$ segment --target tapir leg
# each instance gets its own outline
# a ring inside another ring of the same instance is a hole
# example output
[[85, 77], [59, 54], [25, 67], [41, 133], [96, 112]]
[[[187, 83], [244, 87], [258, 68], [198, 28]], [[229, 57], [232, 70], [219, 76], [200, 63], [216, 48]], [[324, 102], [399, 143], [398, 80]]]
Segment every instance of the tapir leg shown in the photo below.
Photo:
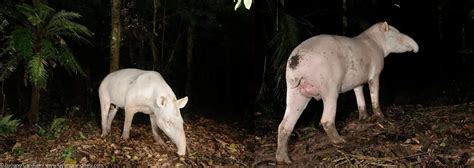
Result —
[[355, 88], [354, 89], [354, 90], [357, 102], [359, 113], [359, 120], [364, 120], [368, 118], [368, 114], [367, 113], [365, 100], [363, 90], [363, 85], [360, 86]]
[[336, 113], [337, 107], [338, 92], [336, 91], [331, 91], [326, 94], [328, 95], [322, 95], [323, 103], [324, 107], [322, 116], [321, 121], [321, 123], [325, 131], [332, 143], [336, 144], [340, 143], [344, 143], [345, 141], [339, 134], [336, 129], [335, 124]]
[[288, 143], [289, 137], [294, 128], [295, 125], [298, 119], [306, 107], [308, 103], [311, 98], [305, 96], [299, 93], [299, 90], [296, 88], [287, 88], [287, 105], [285, 113], [282, 121], [279, 126], [278, 131], [278, 137], [276, 157], [277, 162], [284, 162], [288, 164], [292, 162], [288, 156]]
[[379, 104], [379, 75], [373, 78], [375, 79], [369, 80], [369, 86], [371, 98], [373, 112], [375, 116], [375, 117], [382, 118], [384, 117], [381, 111]]
[[150, 115], [150, 119], [152, 130], [153, 136], [156, 142], [160, 144], [164, 144], [164, 140], [159, 136], [158, 131], [158, 127], [156, 121], [155, 115], [152, 112]]
[[131, 106], [126, 106], [125, 109], [125, 120], [123, 129], [122, 138], [122, 139], [127, 140], [129, 137], [129, 132], [131, 127], [132, 121], [134, 114], [139, 110]]
[[101, 120], [102, 132], [101, 136], [103, 137], [107, 135], [110, 128], [107, 128], [107, 120], [109, 113], [110, 109], [110, 105], [109, 101], [101, 100], [100, 99], [101, 111]]
[[111, 128], [112, 122], [118, 110], [118, 107], [116, 106], [111, 106], [108, 116], [107, 121], [107, 132], [110, 132]]

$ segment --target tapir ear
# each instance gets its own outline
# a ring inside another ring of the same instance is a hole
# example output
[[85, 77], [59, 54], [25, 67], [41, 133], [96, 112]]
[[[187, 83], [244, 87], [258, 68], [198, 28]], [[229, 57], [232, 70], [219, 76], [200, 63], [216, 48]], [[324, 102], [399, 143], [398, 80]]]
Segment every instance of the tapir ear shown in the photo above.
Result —
[[187, 103], [188, 102], [188, 98], [186, 95], [185, 97], [178, 100], [177, 102], [178, 106], [180, 109], [184, 107]]
[[387, 22], [386, 21], [382, 23], [381, 28], [382, 32], [387, 32], [389, 30], [389, 26]]
[[159, 96], [156, 101], [157, 105], [161, 108], [163, 108], [165, 105], [167, 100], [166, 99], [164, 96]]

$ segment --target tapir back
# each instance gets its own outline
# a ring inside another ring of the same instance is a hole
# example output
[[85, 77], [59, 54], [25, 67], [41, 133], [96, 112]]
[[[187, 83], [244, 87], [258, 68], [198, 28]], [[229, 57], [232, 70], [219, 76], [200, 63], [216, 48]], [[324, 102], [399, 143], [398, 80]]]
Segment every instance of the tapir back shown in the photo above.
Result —
[[[330, 35], [326, 35], [318, 35], [303, 42], [294, 49], [288, 61], [287, 70], [287, 81], [297, 81], [299, 79], [303, 79], [320, 87], [339, 87], [338, 92], [344, 92], [351, 89], [355, 86], [359, 85], [367, 81], [372, 73], [373, 67], [379, 67], [383, 66], [383, 52], [381, 49], [375, 49], [372, 47], [368, 47], [366, 42], [360, 38], [351, 38], [343, 36]], [[375, 62], [382, 65], [371, 65]], [[374, 61], [381, 59], [382, 62]], [[338, 84], [338, 86], [333, 84]]]
[[125, 103], [125, 96], [127, 93], [129, 87], [136, 78], [147, 71], [145, 71], [137, 69], [124, 69], [111, 73], [105, 77], [101, 84], [99, 88], [99, 96], [100, 98], [109, 100], [109, 102], [119, 107], [124, 107]]
[[156, 106], [152, 103], [156, 103], [156, 99], [160, 96], [164, 96], [170, 99], [177, 100], [172, 90], [163, 78], [158, 72], [151, 71], [147, 71], [140, 74], [134, 81], [129, 84], [125, 100], [126, 104], [132, 103], [136, 105], [146, 106], [150, 107], [154, 107]]

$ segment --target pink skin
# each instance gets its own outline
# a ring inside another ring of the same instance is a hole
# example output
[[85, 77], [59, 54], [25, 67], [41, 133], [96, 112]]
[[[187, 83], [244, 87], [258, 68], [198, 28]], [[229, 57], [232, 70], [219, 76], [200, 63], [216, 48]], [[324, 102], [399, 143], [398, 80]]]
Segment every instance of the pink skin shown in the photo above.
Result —
[[302, 43], [294, 49], [289, 58], [286, 70], [287, 92], [287, 105], [284, 117], [279, 126], [276, 159], [279, 163], [291, 163], [288, 153], [288, 140], [296, 122], [307, 105], [310, 99], [314, 98], [318, 100], [322, 99], [324, 107], [322, 116], [321, 123], [326, 133], [332, 142], [336, 144], [346, 142], [336, 130], [335, 123], [337, 100], [339, 94], [350, 90], [354, 90], [359, 111], [359, 119], [363, 120], [368, 118], [363, 91], [363, 85], [369, 82], [369, 87], [374, 116], [379, 118], [383, 117], [378, 101], [379, 83], [379, 77], [384, 65], [384, 58], [391, 53], [400, 53], [412, 51], [416, 53], [418, 50], [418, 46], [414, 40], [408, 36], [399, 32], [399, 31], [385, 22], [374, 24], [374, 25], [359, 35], [353, 38], [333, 35], [321, 35], [310, 38]]

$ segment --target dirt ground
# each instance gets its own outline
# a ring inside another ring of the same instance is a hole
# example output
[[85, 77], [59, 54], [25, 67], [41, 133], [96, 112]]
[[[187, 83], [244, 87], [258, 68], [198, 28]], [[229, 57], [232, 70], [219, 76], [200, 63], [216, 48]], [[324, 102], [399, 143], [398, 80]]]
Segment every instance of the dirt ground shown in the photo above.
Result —
[[[128, 165], [190, 167], [225, 166], [258, 167], [289, 166], [276, 164], [274, 157], [276, 146], [277, 128], [279, 121], [272, 119], [256, 120], [257, 129], [250, 131], [201, 117], [194, 117], [185, 121], [185, 128], [188, 146], [186, 156], [180, 158], [175, 154], [176, 148], [166, 137], [166, 145], [159, 145], [153, 141], [150, 125], [145, 122], [141, 123], [133, 123], [129, 140], [125, 141], [120, 139], [122, 124], [116, 117], [114, 121], [111, 134], [105, 138], [100, 138], [100, 128], [96, 120], [64, 121], [67, 128], [59, 132], [57, 138], [46, 137], [33, 133], [29, 130], [19, 129], [16, 135], [0, 135], [0, 164], [41, 164]], [[357, 113], [337, 122], [337, 127], [341, 135], [347, 140], [346, 144], [336, 146], [331, 144], [321, 127], [298, 127], [293, 133], [290, 140], [290, 156], [293, 161], [292, 167], [302, 167], [322, 165], [362, 167], [371, 166], [437, 166], [460, 165], [474, 166], [474, 102], [456, 105], [435, 107], [409, 106], [398, 106], [384, 107], [385, 119], [374, 122], [362, 122], [357, 120]]]

